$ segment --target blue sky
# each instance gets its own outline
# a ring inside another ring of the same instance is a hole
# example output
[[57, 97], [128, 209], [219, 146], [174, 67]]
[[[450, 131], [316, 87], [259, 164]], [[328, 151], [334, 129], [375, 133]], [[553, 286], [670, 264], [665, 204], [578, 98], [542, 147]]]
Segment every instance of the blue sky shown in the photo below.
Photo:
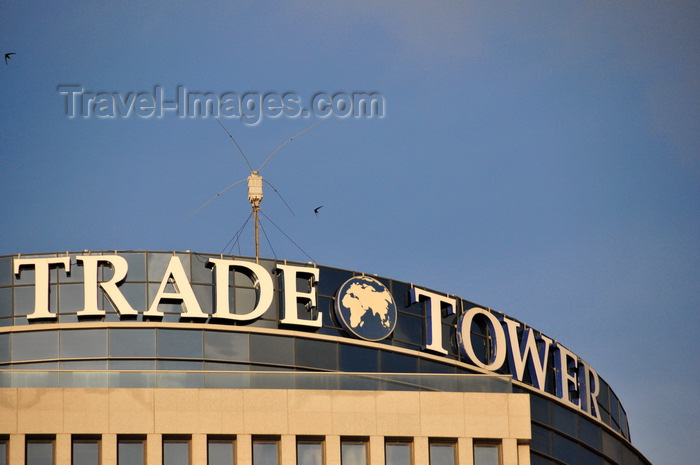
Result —
[[[206, 2], [120, 2], [116, 3], [4, 1], [0, 7], [0, 50], [16, 53], [6, 65], [0, 61], [0, 254], [85, 250], [191, 250], [220, 253], [249, 215], [244, 185], [233, 187], [188, 221], [184, 220], [205, 201], [250, 171], [234, 145], [214, 119], [165, 117], [68, 118], [59, 85], [76, 85], [92, 93], [153, 93], [156, 84], [172, 99], [180, 85], [192, 92], [298, 94], [306, 106], [315, 93], [377, 92], [385, 98], [384, 118], [331, 118], [286, 146], [261, 172], [282, 194], [295, 215], [267, 187], [262, 211], [305, 251], [288, 241], [265, 217], [262, 222], [273, 248], [263, 239], [261, 255], [319, 263], [392, 277], [457, 295], [508, 314], [559, 340], [593, 366], [613, 387], [628, 412], [633, 442], [654, 464], [693, 463], [700, 454], [698, 423], [700, 264], [700, 6], [695, 2], [358, 2], [329, 5], [325, 2]], [[255, 167], [289, 138], [319, 119], [281, 117], [246, 125], [236, 118], [222, 120]], [[240, 241], [242, 255], [253, 254], [250, 222]], [[317, 219], [312, 209], [324, 204]]]

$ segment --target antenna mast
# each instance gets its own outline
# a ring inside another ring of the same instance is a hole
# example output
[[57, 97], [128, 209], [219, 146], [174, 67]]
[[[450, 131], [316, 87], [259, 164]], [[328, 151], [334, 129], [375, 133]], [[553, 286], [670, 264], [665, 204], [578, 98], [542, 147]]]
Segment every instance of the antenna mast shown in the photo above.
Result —
[[263, 198], [263, 178], [258, 173], [258, 171], [251, 171], [251, 175], [247, 178], [248, 190], [248, 199], [251, 204], [254, 216], [254, 228], [255, 250], [256, 264], [259, 260], [259, 216], [260, 204]]
[[[299, 136], [310, 130], [326, 120], [322, 120], [303, 130], [291, 137], [272, 152], [257, 170], [254, 170], [245, 154], [233, 136], [219, 120], [218, 118], [214, 117], [217, 122], [224, 130], [232, 140], [243, 157], [251, 172], [247, 179], [248, 189], [248, 200], [251, 204], [254, 222], [255, 256], [257, 264], [259, 261], [259, 231], [260, 227], [259, 222], [260, 204], [263, 198], [263, 178], [259, 173], [272, 157], [277, 154], [280, 150]], [[244, 181], [246, 179], [235, 182], [214, 196], [195, 211], [188, 219], [192, 217], [204, 207], [226, 191], [236, 185]], [[270, 184], [277, 193], [288, 208], [289, 207], [276, 189]]]

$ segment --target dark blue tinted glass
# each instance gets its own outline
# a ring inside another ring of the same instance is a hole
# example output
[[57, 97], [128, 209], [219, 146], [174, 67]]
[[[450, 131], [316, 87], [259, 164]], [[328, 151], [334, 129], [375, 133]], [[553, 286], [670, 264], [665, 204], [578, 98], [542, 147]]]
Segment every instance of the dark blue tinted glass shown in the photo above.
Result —
[[553, 456], [569, 464], [579, 464], [578, 451], [579, 446], [574, 442], [562, 436], [555, 433], [553, 436], [554, 440], [554, 447]]
[[377, 372], [379, 369], [379, 351], [372, 349], [359, 346], [340, 344], [340, 367], [341, 371], [350, 372]]
[[258, 363], [266, 363], [284, 365], [294, 365], [294, 340], [289, 338], [256, 334], [250, 334], [251, 360]]
[[338, 371], [338, 343], [320, 341], [298, 338], [295, 340], [296, 366], [315, 368]]
[[389, 373], [417, 373], [417, 358], [392, 352], [382, 351], [381, 354], [381, 371]]

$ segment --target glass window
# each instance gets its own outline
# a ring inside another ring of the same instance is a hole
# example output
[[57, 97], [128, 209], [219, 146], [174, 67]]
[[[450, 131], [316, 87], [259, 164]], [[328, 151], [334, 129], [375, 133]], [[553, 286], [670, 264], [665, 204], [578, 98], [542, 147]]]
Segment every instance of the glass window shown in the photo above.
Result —
[[541, 452], [546, 454], [551, 455], [552, 451], [552, 433], [551, 431], [533, 423], [532, 428], [532, 439], [530, 445], [531, 450]]
[[258, 293], [256, 289], [239, 287], [235, 287], [233, 291], [235, 298], [233, 302], [233, 313], [238, 314], [246, 314], [250, 312], [255, 308], [258, 298]]
[[323, 440], [302, 439], [297, 441], [297, 465], [324, 465], [323, 454]]
[[366, 442], [344, 441], [341, 444], [341, 465], [367, 465], [367, 446]]
[[54, 461], [54, 444], [53, 439], [27, 439], [26, 446], [26, 465], [53, 465]]
[[553, 456], [568, 463], [579, 463], [578, 456], [578, 451], [579, 447], [577, 443], [561, 435], [555, 433], [553, 436]]
[[20, 332], [12, 334], [12, 355], [14, 361], [55, 359], [58, 358], [58, 331], [33, 331], [31, 332]]
[[[157, 310], [165, 314], [162, 318], [162, 321], [178, 322], [185, 311], [183, 299], [177, 298], [172, 299], [165, 297], [160, 297]], [[153, 303], [160, 287], [161, 283], [150, 283], [148, 286], [148, 296], [149, 308]], [[178, 293], [173, 282], [169, 281], [164, 288], [164, 292], [171, 294], [176, 294]], [[143, 316], [147, 319], [157, 320], [161, 319], [161, 316]]]
[[546, 424], [550, 424], [550, 407], [551, 401], [545, 399], [537, 395], [530, 395], [531, 411], [532, 420], [536, 420], [542, 423]]
[[602, 435], [601, 428], [597, 425], [592, 422], [585, 419], [579, 416], [579, 439], [588, 445], [595, 448], [599, 450], [602, 448]]
[[[470, 339], [472, 347], [477, 358], [484, 363], [488, 363], [489, 361], [487, 358], [487, 337], [480, 334], [476, 333], [472, 330], [470, 333]], [[472, 323], [472, 328], [474, 327], [475, 323]], [[466, 355], [463, 356], [467, 359]]]
[[456, 372], [455, 367], [452, 365], [445, 364], [423, 359], [419, 359], [419, 373], [432, 373], [453, 374]]
[[157, 357], [187, 358], [194, 358], [201, 359], [203, 354], [202, 331], [169, 329], [159, 329], [157, 332]]
[[610, 406], [609, 397], [610, 389], [608, 384], [603, 379], [599, 379], [600, 391], [597, 397], [597, 400], [600, 406], [606, 410], [610, 411]]
[[621, 444], [614, 436], [604, 431], [602, 433], [602, 445], [603, 453], [614, 460], [617, 463], [621, 462], [622, 457]]
[[4, 257], [0, 259], [0, 286], [4, 286], [12, 284], [12, 278], [13, 274], [12, 269], [12, 257]]
[[474, 443], [474, 465], [500, 465], [500, 448], [499, 444], [482, 444]]
[[163, 439], [163, 465], [189, 465], [190, 461], [189, 446], [189, 439], [179, 438], [177, 439]]
[[234, 439], [220, 438], [210, 438], [208, 441], [208, 458], [207, 465], [235, 465], [235, 444]]
[[[174, 255], [171, 253], [148, 253], [148, 281], [160, 283], [164, 277], [167, 268], [171, 260]], [[181, 263], [187, 277], [191, 279], [189, 255], [183, 254], [176, 254]]]
[[83, 438], [73, 438], [72, 445], [72, 465], [99, 465], [100, 447], [100, 443], [99, 439]]
[[[35, 292], [33, 286], [14, 287], [14, 312], [15, 316], [25, 316], [34, 313], [34, 306]], [[54, 295], [50, 295], [50, 302], [51, 302]], [[55, 311], [55, 306], [53, 308]]]
[[411, 465], [412, 461], [411, 455], [411, 443], [407, 442], [387, 442], [385, 445], [385, 455], [386, 459], [385, 461], [386, 465]]
[[266, 439], [253, 439], [253, 465], [278, 465], [279, 461], [278, 448], [278, 441]]
[[407, 343], [417, 345], [422, 344], [424, 327], [424, 318], [411, 315], [401, 312], [398, 317], [395, 329], [393, 335], [394, 339]]
[[[119, 290], [133, 309], [141, 313], [147, 310], [150, 300], [147, 300], [146, 291], [146, 285], [142, 283], [136, 283], [126, 282], [119, 286]], [[128, 270], [129, 276], [131, 275], [131, 269]], [[143, 315], [139, 315], [137, 318], [141, 319]], [[134, 318], [132, 315], [128, 318]]]
[[7, 465], [8, 463], [8, 451], [7, 440], [5, 439], [0, 439], [0, 465]]
[[551, 425], [554, 429], [565, 433], [573, 437], [577, 437], [577, 418], [579, 415], [568, 409], [555, 403], [551, 403], [552, 422]]
[[210, 266], [206, 266], [209, 258], [220, 258], [217, 256], [213, 255], [191, 254], [191, 278], [193, 283], [213, 283], [215, 274]]
[[204, 331], [204, 352], [205, 358], [210, 359], [238, 361], [250, 361], [250, 347], [249, 334], [223, 331]]
[[354, 276], [352, 272], [350, 272], [326, 267], [322, 267], [320, 270], [320, 278], [318, 284], [318, 291], [319, 295], [334, 296], [338, 288], [347, 280]]
[[321, 334], [339, 335], [339, 330], [335, 328], [336, 324], [333, 319], [334, 307], [334, 301], [327, 297], [317, 296], [317, 309], [321, 315], [322, 328], [317, 331]]
[[272, 336], [257, 334], [250, 334], [250, 351], [251, 359], [259, 363], [268, 363], [286, 365], [294, 365], [294, 342], [293, 338], [285, 338], [277, 336]]
[[103, 329], [95, 330], [70, 330], [62, 331], [60, 335], [60, 350], [61, 358], [101, 358], [107, 356], [107, 330]]
[[431, 443], [429, 447], [430, 465], [455, 465], [456, 461], [455, 447], [455, 443]]
[[110, 329], [109, 342], [109, 352], [111, 357], [154, 357], [156, 352], [155, 329]]
[[12, 297], [12, 288], [0, 288], [0, 317], [11, 317], [13, 312]]
[[[142, 282], [146, 280], [146, 253], [120, 253], [119, 255], [126, 259], [128, 266], [128, 280], [131, 282]], [[105, 280], [110, 280], [114, 273], [107, 268], [105, 271]]]
[[296, 357], [296, 365], [314, 368], [321, 368], [334, 371], [338, 371], [338, 343], [332, 342], [318, 341], [299, 338], [295, 339]]
[[620, 418], [620, 425], [622, 434], [624, 437], [629, 439], [629, 427], [626, 413], [622, 407], [621, 405]]
[[[584, 447], [579, 447], [579, 455], [580, 453], [579, 463], [587, 465], [604, 465], [603, 458], [599, 455], [591, 451]], [[632, 460], [631, 461], [622, 463], [629, 463], [634, 464], [639, 463], [639, 464], [643, 463]], [[605, 464], [610, 464], [606, 460]]]
[[418, 366], [418, 357], [410, 356], [387, 351], [381, 351], [381, 368], [382, 372], [393, 373], [416, 373]]
[[209, 285], [193, 285], [192, 287], [197, 301], [199, 304], [202, 311], [207, 314], [212, 314], [214, 310], [214, 294], [213, 287]]
[[135, 438], [122, 438], [118, 438], [117, 461], [118, 465], [144, 465], [145, 461], [145, 444], [143, 439]]
[[379, 370], [379, 351], [375, 349], [346, 344], [341, 344], [339, 353], [340, 361], [340, 370], [346, 372], [375, 372]]
[[391, 291], [398, 306], [404, 312], [411, 313], [418, 316], [423, 317], [425, 313], [424, 311], [422, 302], [416, 302], [409, 305], [410, 300], [409, 296], [410, 288], [409, 284], [395, 281], [392, 281]]
[[58, 312], [62, 314], [72, 313], [76, 313], [84, 308], [84, 292], [82, 284], [62, 284], [60, 287]]
[[10, 361], [10, 333], [5, 333], [0, 335], [0, 362], [6, 362]]
[[[610, 401], [610, 414], [614, 422], [619, 424], [619, 405], [617, 397], [611, 392]], [[616, 426], [614, 425], [610, 425], [614, 427]]]

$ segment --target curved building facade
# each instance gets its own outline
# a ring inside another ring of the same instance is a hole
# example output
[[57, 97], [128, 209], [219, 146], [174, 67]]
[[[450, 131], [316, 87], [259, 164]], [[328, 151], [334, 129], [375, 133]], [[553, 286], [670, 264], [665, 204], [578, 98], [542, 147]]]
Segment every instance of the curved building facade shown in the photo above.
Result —
[[313, 264], [185, 252], [87, 252], [0, 257], [0, 464], [60, 465], [300, 464], [386, 465], [403, 464], [530, 464], [629, 465], [650, 464], [631, 444], [626, 413], [615, 393], [590, 365], [564, 345], [509, 316], [446, 293], [395, 280]]

